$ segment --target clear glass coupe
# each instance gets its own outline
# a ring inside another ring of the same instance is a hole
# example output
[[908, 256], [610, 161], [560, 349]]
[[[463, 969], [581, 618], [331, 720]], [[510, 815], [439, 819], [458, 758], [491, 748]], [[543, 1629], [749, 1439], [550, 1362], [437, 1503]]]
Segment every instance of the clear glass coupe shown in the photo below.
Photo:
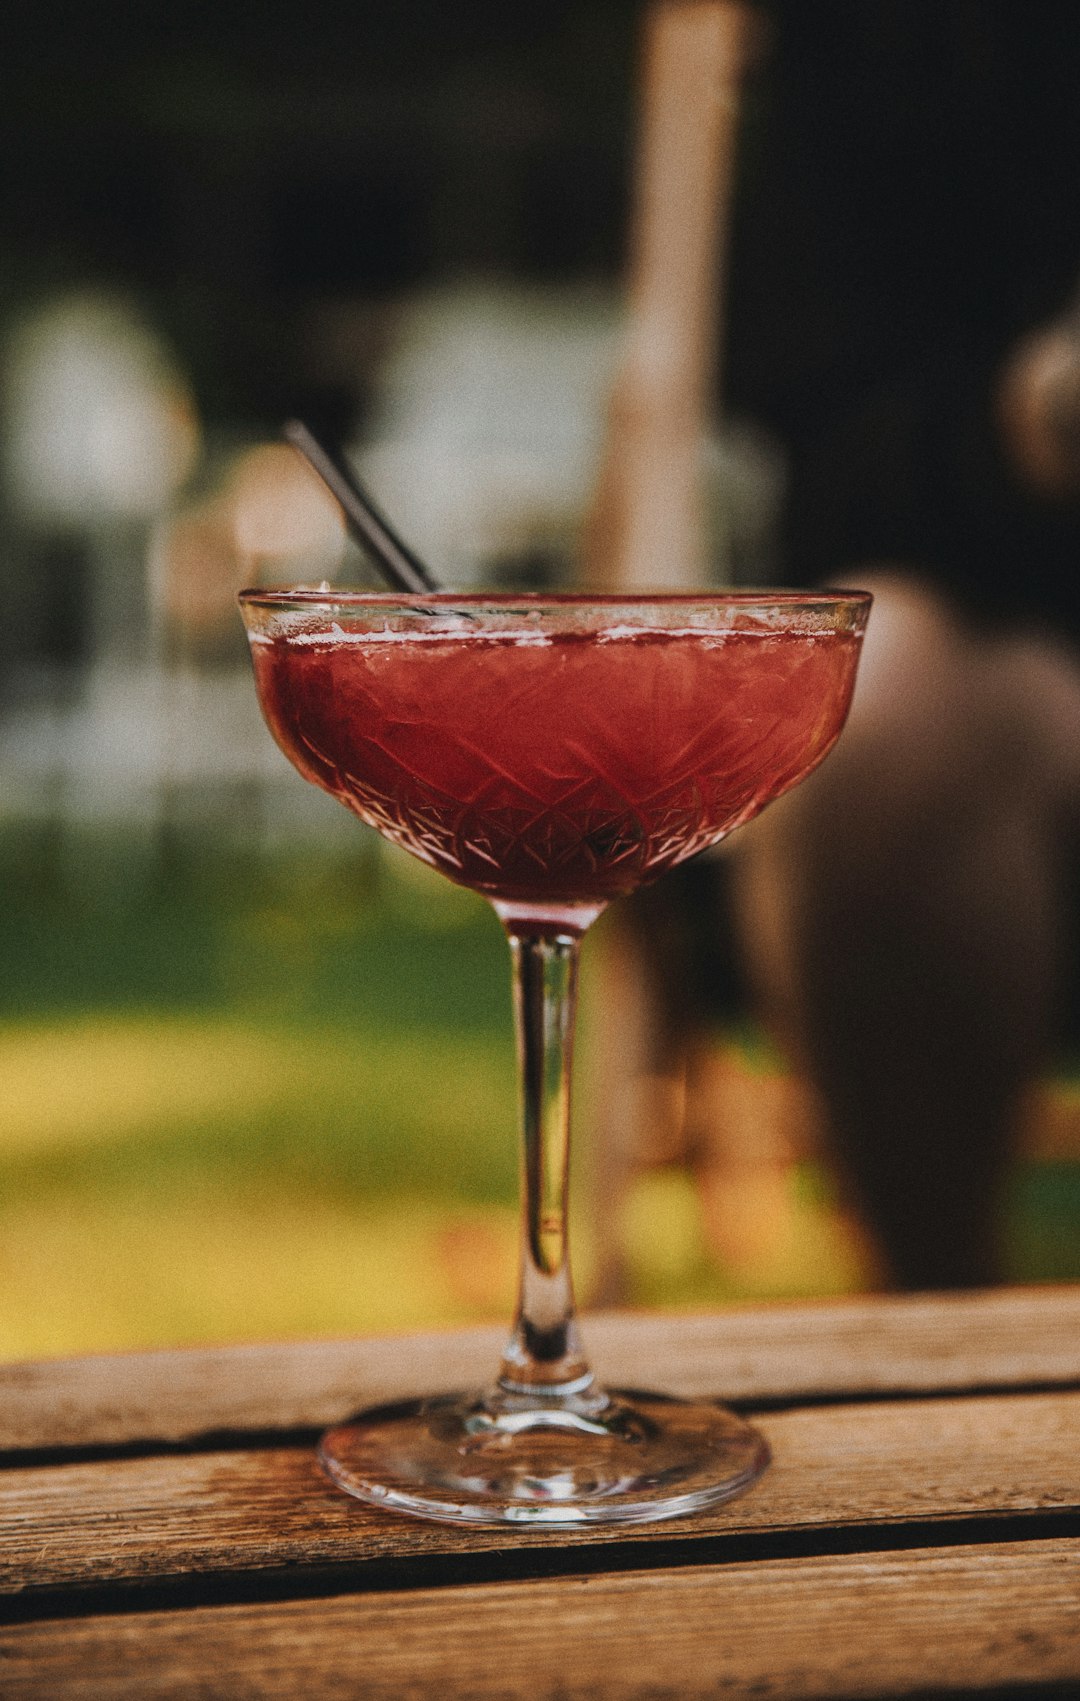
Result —
[[870, 597], [863, 592], [763, 592], [662, 596], [371, 594], [306, 589], [241, 593], [262, 712], [279, 745], [305, 778], [327, 790], [384, 836], [491, 901], [508, 934], [512, 956], [520, 1075], [523, 1217], [518, 1311], [498, 1375], [490, 1389], [370, 1409], [324, 1436], [320, 1457], [342, 1489], [377, 1504], [448, 1522], [561, 1524], [648, 1521], [686, 1513], [741, 1492], [765, 1469], [768, 1449], [755, 1429], [718, 1404], [600, 1387], [587, 1366], [575, 1318], [567, 1245], [569, 1092], [578, 951], [583, 932], [610, 902], [723, 838], [810, 772], [836, 741], [848, 712]]

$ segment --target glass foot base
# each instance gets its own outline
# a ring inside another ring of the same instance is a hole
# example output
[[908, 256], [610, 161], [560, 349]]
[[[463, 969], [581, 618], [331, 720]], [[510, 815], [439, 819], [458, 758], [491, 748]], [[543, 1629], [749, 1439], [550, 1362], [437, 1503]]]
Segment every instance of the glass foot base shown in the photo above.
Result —
[[334, 1483], [362, 1500], [411, 1515], [452, 1523], [565, 1525], [647, 1522], [685, 1515], [738, 1494], [755, 1482], [770, 1460], [764, 1437], [730, 1411], [709, 1402], [682, 1401], [651, 1393], [618, 1391], [581, 1401], [553, 1402], [501, 1396], [449, 1396], [373, 1408], [323, 1436], [319, 1457]]

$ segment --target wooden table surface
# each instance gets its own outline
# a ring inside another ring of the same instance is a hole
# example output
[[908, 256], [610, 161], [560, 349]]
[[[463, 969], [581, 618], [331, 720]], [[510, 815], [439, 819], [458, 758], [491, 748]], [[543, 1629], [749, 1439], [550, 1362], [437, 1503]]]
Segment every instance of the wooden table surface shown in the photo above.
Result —
[[311, 1450], [317, 1430], [371, 1400], [486, 1381], [503, 1338], [500, 1329], [411, 1338], [157, 1353], [0, 1366], [0, 1697], [27, 1697], [371, 1698], [446, 1697], [681, 1701], [685, 1697], [856, 1697], [967, 1693], [1080, 1695], [1080, 1287], [753, 1308], [705, 1317], [591, 1317], [587, 1336], [598, 1368], [608, 1380], [730, 1398], [761, 1423], [775, 1463], [752, 1493], [710, 1512], [633, 1531], [455, 1530], [370, 1510], [331, 1488]]

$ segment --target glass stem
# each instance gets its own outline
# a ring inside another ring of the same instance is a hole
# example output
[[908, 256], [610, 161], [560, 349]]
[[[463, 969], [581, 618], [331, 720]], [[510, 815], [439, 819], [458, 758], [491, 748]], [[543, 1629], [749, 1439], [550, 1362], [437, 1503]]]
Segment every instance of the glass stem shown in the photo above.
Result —
[[519, 1299], [515, 1324], [502, 1363], [497, 1389], [501, 1395], [581, 1402], [600, 1399], [582, 1348], [576, 1323], [569, 1257], [567, 1216], [571, 1072], [580, 935], [571, 931], [532, 931], [516, 926], [508, 929], [513, 965], [514, 1000], [519, 1066], [519, 1104], [522, 1136], [521, 1159], [522, 1223]]

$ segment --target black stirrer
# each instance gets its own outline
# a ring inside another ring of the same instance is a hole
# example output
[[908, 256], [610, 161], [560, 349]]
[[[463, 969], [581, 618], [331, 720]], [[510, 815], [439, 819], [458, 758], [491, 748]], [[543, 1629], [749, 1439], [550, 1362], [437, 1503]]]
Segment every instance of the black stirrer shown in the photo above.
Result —
[[439, 586], [428, 569], [399, 538], [371, 500], [347, 464], [323, 445], [303, 422], [291, 419], [283, 426], [283, 436], [305, 459], [332, 493], [344, 511], [349, 532], [379, 568], [393, 588], [412, 594], [437, 591]]

